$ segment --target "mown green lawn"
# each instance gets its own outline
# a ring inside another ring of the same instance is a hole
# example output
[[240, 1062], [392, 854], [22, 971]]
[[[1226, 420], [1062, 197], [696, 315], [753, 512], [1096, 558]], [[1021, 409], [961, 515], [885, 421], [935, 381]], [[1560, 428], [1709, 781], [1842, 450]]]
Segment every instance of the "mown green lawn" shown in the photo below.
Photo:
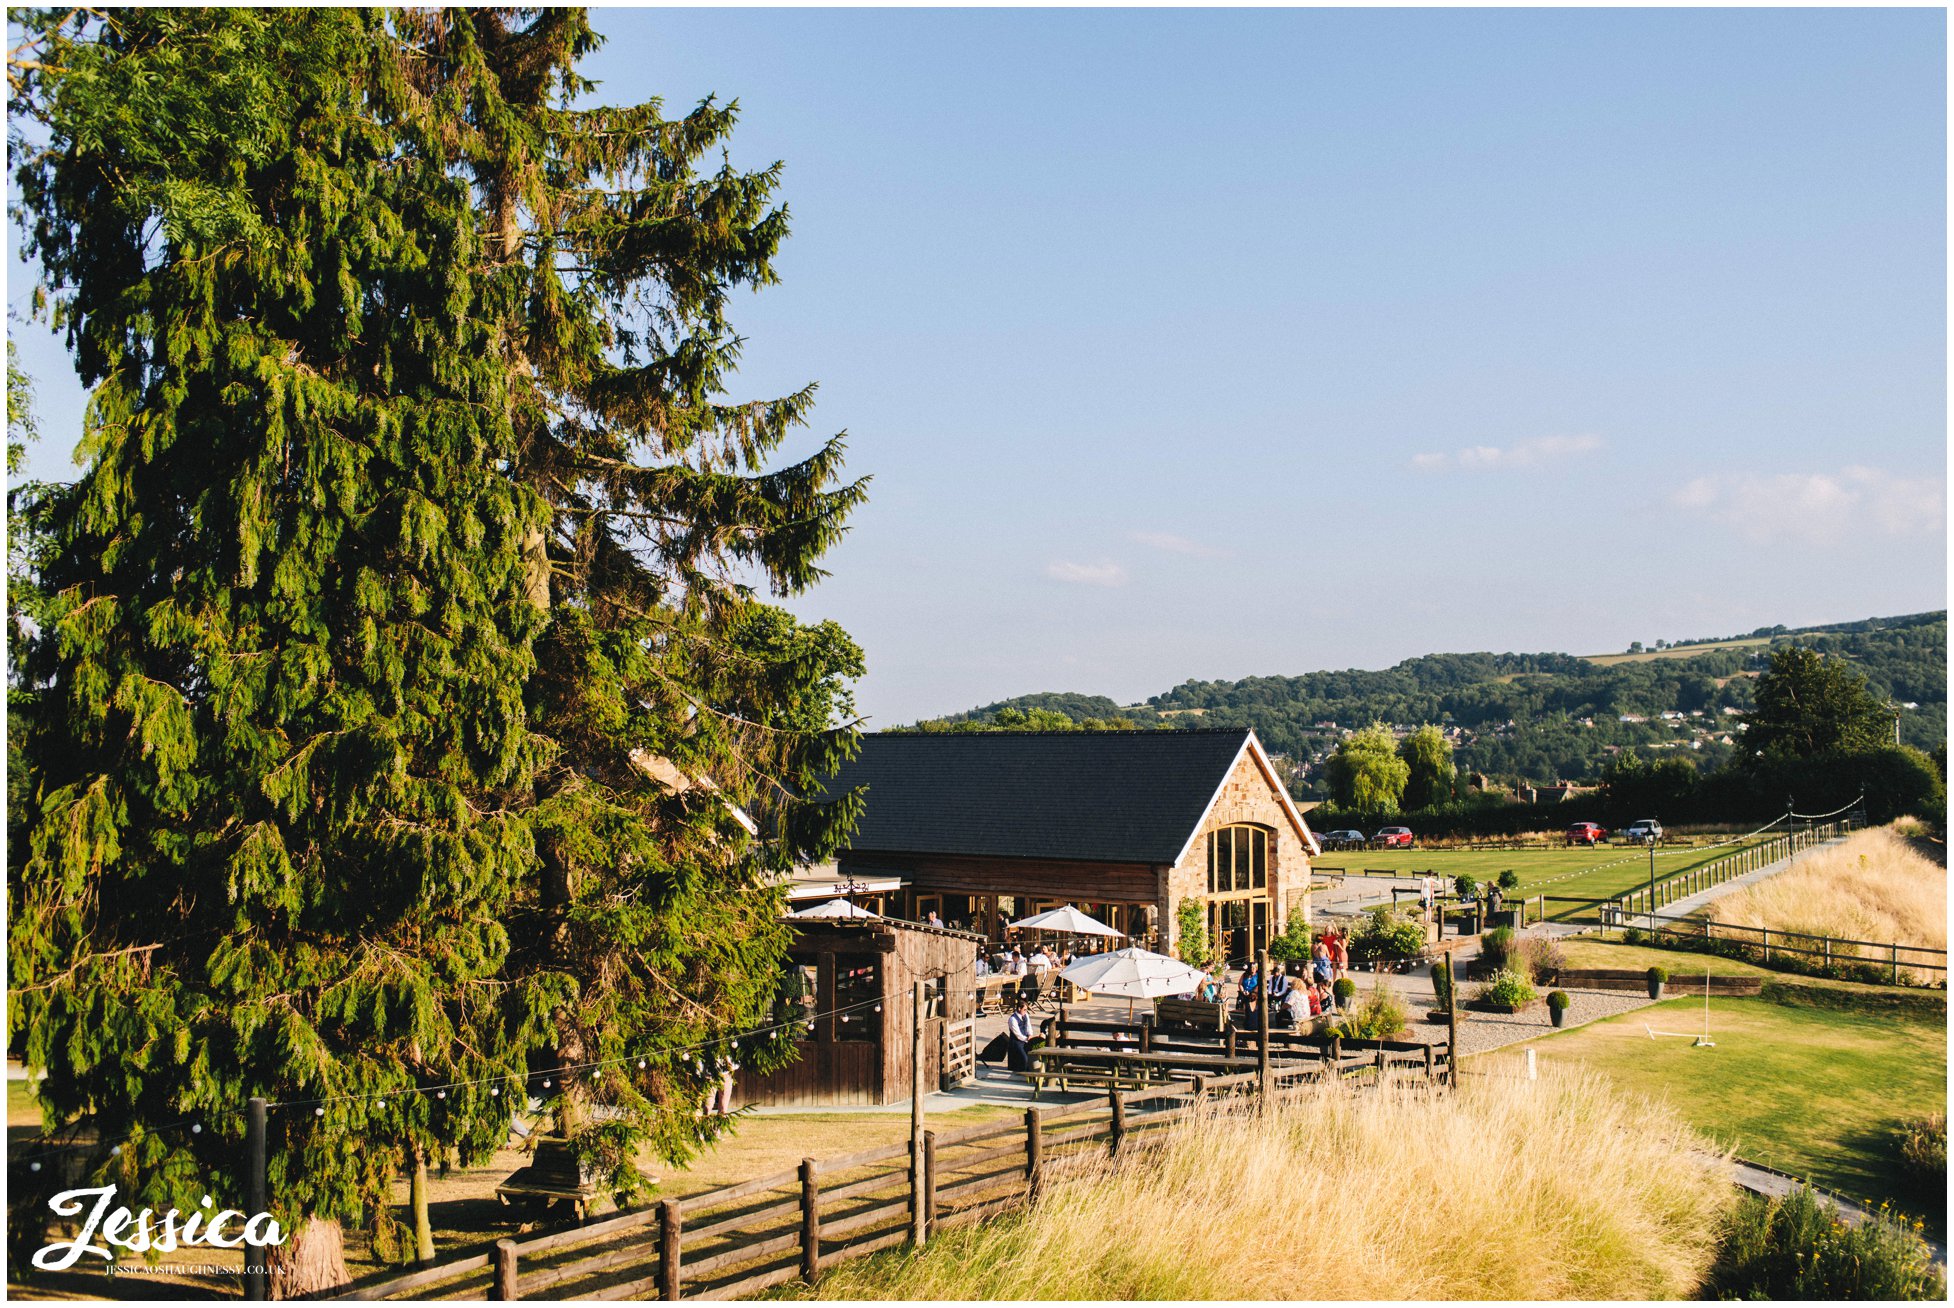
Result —
[[[1671, 1000], [1568, 1032], [1508, 1047], [1472, 1060], [1489, 1072], [1513, 1064], [1516, 1052], [1532, 1046], [1543, 1063], [1579, 1064], [1597, 1070], [1623, 1090], [1671, 1103], [1695, 1126], [1749, 1160], [1804, 1177], [1821, 1186], [1870, 1202], [1888, 1200], [1913, 1212], [1922, 1208], [1899, 1173], [1895, 1132], [1902, 1119], [1945, 1109], [1948, 1049], [1944, 1021], [1925, 1016], [1871, 1014], [1745, 999], [1711, 999], [1708, 1024], [1715, 1048], [1694, 1048], [1689, 1038], [1650, 1035], [1648, 1031], [1695, 1033], [1703, 1029], [1704, 1003], [1700, 997]], [[1943, 1223], [1943, 1211], [1920, 1214]]]
[[[1648, 883], [1649, 859], [1646, 850], [1619, 845], [1590, 848], [1494, 851], [1438, 851], [1412, 850], [1327, 852], [1313, 863], [1318, 872], [1389, 870], [1412, 876], [1431, 871], [1447, 881], [1463, 873], [1481, 881], [1496, 879], [1503, 870], [1515, 871], [1521, 880], [1516, 894], [1543, 894], [1606, 898]], [[1656, 868], [1659, 877], [1667, 877], [1739, 851], [1745, 846], [1733, 844], [1706, 850], [1658, 850]]]

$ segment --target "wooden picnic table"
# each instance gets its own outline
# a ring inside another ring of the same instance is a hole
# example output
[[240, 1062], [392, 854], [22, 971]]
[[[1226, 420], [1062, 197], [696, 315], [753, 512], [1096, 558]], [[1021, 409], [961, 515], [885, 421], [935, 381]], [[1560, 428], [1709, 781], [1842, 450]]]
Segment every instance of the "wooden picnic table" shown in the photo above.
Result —
[[1057, 1047], [1048, 1047], [1036, 1052], [1047, 1058], [1063, 1058], [1084, 1065], [1129, 1065], [1165, 1068], [1185, 1067], [1196, 1070], [1240, 1070], [1257, 1067], [1258, 1061], [1254, 1056], [1228, 1056], [1224, 1054], [1150, 1053], [1112, 1049]]

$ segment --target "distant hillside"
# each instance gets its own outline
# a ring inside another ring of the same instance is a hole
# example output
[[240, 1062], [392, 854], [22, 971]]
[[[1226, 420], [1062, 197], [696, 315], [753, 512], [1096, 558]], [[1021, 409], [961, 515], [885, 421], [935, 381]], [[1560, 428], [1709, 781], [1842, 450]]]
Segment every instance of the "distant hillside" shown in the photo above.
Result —
[[1795, 629], [1772, 628], [1733, 637], [1686, 642], [1620, 655], [1439, 653], [1405, 661], [1389, 669], [1328, 671], [1227, 681], [1189, 681], [1140, 705], [1122, 706], [1104, 696], [1047, 692], [1002, 701], [927, 724], [976, 726], [1008, 709], [1059, 714], [1076, 722], [1148, 726], [1252, 726], [1271, 749], [1298, 768], [1298, 790], [1313, 793], [1318, 764], [1346, 730], [1377, 720], [1405, 728], [1428, 722], [1452, 728], [1460, 769], [1507, 781], [1591, 780], [1619, 747], [1685, 750], [1707, 770], [1729, 756], [1730, 713], [1750, 707], [1752, 680], [1776, 644], [1799, 644], [1846, 657], [1864, 673], [1875, 692], [1901, 705], [1902, 739], [1932, 753], [1946, 737], [1946, 612], [1940, 612]]

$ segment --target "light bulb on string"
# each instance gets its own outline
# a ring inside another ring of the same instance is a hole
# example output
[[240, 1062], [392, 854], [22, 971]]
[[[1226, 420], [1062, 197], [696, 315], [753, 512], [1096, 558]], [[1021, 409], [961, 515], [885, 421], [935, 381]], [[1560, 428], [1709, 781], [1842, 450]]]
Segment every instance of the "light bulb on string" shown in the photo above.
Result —
[[637, 1061], [638, 1069], [643, 1070], [648, 1067], [647, 1060], [642, 1058]]
[[500, 1086], [495, 1087], [491, 1087], [490, 1092], [491, 1097], [499, 1097], [500, 1091]]
[[315, 1107], [315, 1116], [319, 1117], [323, 1117], [326, 1111], [323, 1106]]
[[190, 1127], [192, 1134], [200, 1134], [203, 1128], [202, 1128], [201, 1124], [194, 1124]]

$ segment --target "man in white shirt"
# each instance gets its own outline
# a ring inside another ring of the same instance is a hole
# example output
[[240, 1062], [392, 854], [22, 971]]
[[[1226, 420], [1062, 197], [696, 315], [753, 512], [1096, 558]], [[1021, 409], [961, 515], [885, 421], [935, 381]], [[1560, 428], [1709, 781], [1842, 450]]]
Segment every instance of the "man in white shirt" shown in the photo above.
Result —
[[1042, 986], [1046, 972], [1052, 967], [1053, 962], [1045, 947], [1041, 946], [1028, 960], [1028, 966], [1031, 973], [1038, 978]]
[[1026, 960], [1020, 951], [1014, 947], [1011, 954], [1009, 969], [1009, 975], [1021, 977], [1027, 975], [1028, 967]]

